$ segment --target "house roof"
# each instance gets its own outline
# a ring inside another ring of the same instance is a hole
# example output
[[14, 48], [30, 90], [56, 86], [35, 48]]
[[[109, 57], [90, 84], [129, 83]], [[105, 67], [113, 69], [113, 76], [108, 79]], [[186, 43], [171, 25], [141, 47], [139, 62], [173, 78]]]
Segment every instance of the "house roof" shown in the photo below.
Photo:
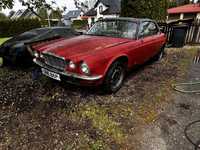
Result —
[[98, 0], [94, 6], [95, 7], [89, 10], [89, 11], [84, 14], [84, 16], [96, 16], [97, 13], [95, 9], [98, 5], [100, 3], [101, 3], [108, 7], [108, 9], [101, 13], [104, 15], [119, 14], [121, 11], [121, 0]]
[[69, 11], [65, 16], [64, 14], [64, 19], [69, 20], [67, 19], [76, 18], [79, 16], [80, 16], [81, 12], [81, 10], [71, 10], [73, 11]]
[[108, 7], [108, 9], [101, 14], [107, 15], [112, 14], [119, 14], [121, 11], [121, 0], [98, 0], [95, 5], [96, 8], [99, 3], [103, 3], [104, 5]]
[[200, 5], [198, 4], [188, 4], [186, 5], [185, 5], [173, 8], [168, 9], [168, 14], [172, 14], [185, 13], [195, 13], [200, 12]]
[[33, 17], [36, 15], [34, 13], [27, 9], [21, 9], [19, 10], [12, 15], [11, 19], [24, 18], [28, 18]]

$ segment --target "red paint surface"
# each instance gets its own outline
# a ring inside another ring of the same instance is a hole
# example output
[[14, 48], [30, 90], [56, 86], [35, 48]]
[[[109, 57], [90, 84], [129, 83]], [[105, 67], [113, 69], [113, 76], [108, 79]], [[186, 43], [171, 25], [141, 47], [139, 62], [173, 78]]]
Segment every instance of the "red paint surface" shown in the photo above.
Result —
[[200, 5], [198, 4], [188, 4], [186, 5], [185, 5], [173, 8], [168, 9], [168, 13], [170, 14], [185, 13], [195, 13], [200, 12]]
[[[49, 52], [59, 56], [63, 57], [67, 60], [71, 60], [79, 66], [82, 61], [87, 63], [91, 71], [91, 76], [96, 75], [101, 75], [105, 76], [106, 73], [111, 64], [117, 59], [122, 56], [127, 57], [128, 61], [128, 69], [135, 65], [143, 63], [152, 57], [159, 52], [160, 48], [165, 44], [166, 40], [164, 33], [160, 33], [156, 35], [137, 40], [128, 39], [122, 38], [116, 38], [101, 36], [93, 36], [85, 35], [79, 36], [69, 39], [56, 41], [35, 46], [34, 49], [41, 52]], [[74, 72], [81, 74], [79, 67], [73, 71]], [[98, 83], [102, 83], [99, 80]]]

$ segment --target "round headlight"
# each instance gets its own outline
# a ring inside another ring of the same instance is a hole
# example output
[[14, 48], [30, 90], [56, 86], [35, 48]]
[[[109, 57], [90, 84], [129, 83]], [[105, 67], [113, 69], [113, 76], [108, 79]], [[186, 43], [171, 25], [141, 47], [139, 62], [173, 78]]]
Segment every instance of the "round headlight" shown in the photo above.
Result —
[[69, 66], [70, 69], [75, 69], [76, 68], [76, 64], [72, 61], [70, 61]]
[[81, 66], [81, 71], [86, 74], [89, 74], [90, 72], [88, 65], [86, 63], [82, 63]]

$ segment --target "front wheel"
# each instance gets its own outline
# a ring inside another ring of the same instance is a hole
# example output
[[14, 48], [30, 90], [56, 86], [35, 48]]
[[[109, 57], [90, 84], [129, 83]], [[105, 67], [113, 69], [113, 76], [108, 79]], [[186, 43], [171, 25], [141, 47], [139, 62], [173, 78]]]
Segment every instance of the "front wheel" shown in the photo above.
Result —
[[103, 87], [105, 91], [105, 92], [110, 93], [114, 93], [118, 91], [121, 87], [123, 83], [125, 77], [126, 71], [126, 67], [125, 63], [118, 61], [117, 61], [113, 63], [108, 71], [104, 81]]

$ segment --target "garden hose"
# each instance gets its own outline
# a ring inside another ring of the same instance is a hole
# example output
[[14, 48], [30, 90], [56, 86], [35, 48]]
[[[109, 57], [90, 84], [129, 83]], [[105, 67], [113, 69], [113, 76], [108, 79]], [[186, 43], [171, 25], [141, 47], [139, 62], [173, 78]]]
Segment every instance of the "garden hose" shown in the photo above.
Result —
[[[172, 84], [172, 88], [176, 91], [183, 93], [200, 93], [200, 81], [196, 82], [190, 82], [186, 83]], [[198, 89], [192, 90], [186, 90], [185, 91], [184, 86], [191, 87], [196, 85], [199, 85]]]
[[[182, 83], [176, 84], [172, 84], [172, 88], [176, 91], [183, 93], [200, 93], [200, 81], [196, 82]], [[198, 123], [200, 123], [200, 120], [198, 120], [193, 122], [192, 122], [187, 125], [184, 130], [184, 133], [187, 140], [193, 145], [195, 150], [199, 150], [200, 148], [200, 140], [195, 143], [188, 134], [188, 130], [191, 129], [192, 126]], [[199, 85], [199, 89], [193, 90], [186, 90], [182, 87], [187, 86], [193, 86], [195, 85]]]
[[190, 130], [192, 126], [198, 123], [200, 123], [200, 120], [198, 120], [193, 122], [192, 122], [187, 125], [184, 130], [184, 133], [186, 138], [195, 148], [195, 150], [199, 150], [200, 148], [200, 142], [199, 140], [196, 144], [191, 138], [190, 136], [189, 138], [188, 132], [189, 128]]

